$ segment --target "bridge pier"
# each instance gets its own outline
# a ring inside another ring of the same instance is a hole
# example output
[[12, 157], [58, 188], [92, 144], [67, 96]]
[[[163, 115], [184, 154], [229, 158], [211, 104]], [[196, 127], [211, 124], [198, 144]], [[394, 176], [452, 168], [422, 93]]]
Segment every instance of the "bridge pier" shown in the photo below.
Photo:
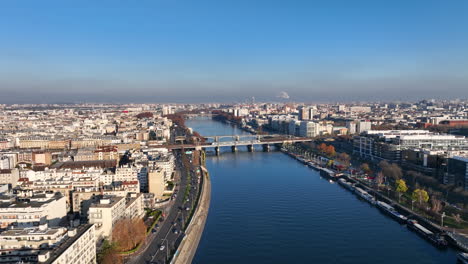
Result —
[[237, 146], [233, 145], [235, 146], [231, 146], [232, 153], [233, 151], [234, 153], [237, 152]]
[[220, 154], [220, 150], [219, 147], [215, 147], [214, 150], [215, 148], [215, 154], [218, 156]]
[[268, 144], [263, 144], [262, 147], [263, 147], [263, 151], [265, 152], [269, 152], [270, 150], [270, 145]]
[[253, 144], [251, 145], [247, 145], [248, 152], [253, 152], [254, 150], [254, 145]]

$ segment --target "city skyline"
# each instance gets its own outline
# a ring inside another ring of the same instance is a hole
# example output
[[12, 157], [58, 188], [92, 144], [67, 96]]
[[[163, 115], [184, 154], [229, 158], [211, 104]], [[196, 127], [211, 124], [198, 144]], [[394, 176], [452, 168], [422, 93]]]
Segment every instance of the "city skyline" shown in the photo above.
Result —
[[207, 1], [142, 1], [138, 6], [123, 3], [115, 4], [110, 2], [69, 4], [54, 1], [2, 3], [0, 10], [0, 31], [4, 33], [0, 39], [0, 89], [2, 93], [0, 103], [113, 102], [221, 102], [244, 101], [246, 97], [254, 96], [258, 101], [276, 101], [283, 91], [289, 94], [289, 101], [324, 102], [415, 100], [425, 98], [447, 99], [468, 97], [468, 55], [465, 48], [468, 44], [468, 20], [464, 15], [468, 9], [466, 1], [442, 3], [435, 1], [394, 1], [390, 3], [377, 3], [373, 1], [313, 3], [306, 1], [256, 1], [254, 5], [248, 1], [220, 2]]

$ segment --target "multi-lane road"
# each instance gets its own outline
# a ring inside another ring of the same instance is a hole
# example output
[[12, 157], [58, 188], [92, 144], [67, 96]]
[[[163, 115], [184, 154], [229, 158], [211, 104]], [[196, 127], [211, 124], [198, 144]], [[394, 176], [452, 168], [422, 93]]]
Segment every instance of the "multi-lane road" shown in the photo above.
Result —
[[[190, 213], [193, 209], [199, 190], [199, 174], [193, 166], [187, 169], [182, 164], [182, 154], [180, 151], [176, 153], [177, 168], [180, 173], [180, 182], [177, 188], [177, 193], [174, 202], [171, 207], [163, 222], [159, 223], [155, 234], [151, 235], [148, 239], [148, 245], [146, 249], [127, 261], [127, 263], [159, 263], [157, 264], [169, 263], [169, 259], [179, 245], [185, 235], [183, 231], [185, 226], [187, 223]], [[190, 190], [187, 196], [185, 195], [186, 189], [190, 183]]]

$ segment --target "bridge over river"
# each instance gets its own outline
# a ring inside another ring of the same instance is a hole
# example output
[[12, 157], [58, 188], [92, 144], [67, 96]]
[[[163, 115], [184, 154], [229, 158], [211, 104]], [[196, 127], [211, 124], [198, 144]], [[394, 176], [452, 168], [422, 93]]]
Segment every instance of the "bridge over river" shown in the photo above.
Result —
[[264, 151], [269, 151], [271, 145], [277, 145], [290, 144], [300, 142], [307, 142], [313, 140], [310, 138], [297, 137], [280, 135], [232, 135], [222, 135], [220, 136], [208, 136], [203, 138], [207, 141], [205, 142], [198, 142], [194, 144], [184, 144], [182, 141], [180, 144], [164, 145], [149, 145], [150, 147], [161, 148], [166, 148], [170, 150], [179, 149], [195, 149], [199, 150], [204, 149], [213, 148], [217, 155], [220, 153], [220, 147], [231, 147], [232, 151], [236, 152], [239, 146], [247, 146], [248, 151], [253, 151], [255, 145], [261, 145]]

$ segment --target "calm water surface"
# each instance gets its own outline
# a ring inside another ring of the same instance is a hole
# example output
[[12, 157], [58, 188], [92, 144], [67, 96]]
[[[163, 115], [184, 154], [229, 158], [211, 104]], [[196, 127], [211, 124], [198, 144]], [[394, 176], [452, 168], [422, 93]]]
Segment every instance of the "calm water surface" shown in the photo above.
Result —
[[[287, 156], [279, 152], [246, 152], [230, 153], [228, 148], [218, 157], [212, 156], [207, 158], [207, 166], [210, 172], [212, 183], [212, 197], [210, 210], [205, 229], [193, 262], [198, 264], [263, 263], [444, 263], [456, 263], [456, 252], [450, 249], [443, 251], [437, 249], [414, 233], [410, 231], [365, 202], [359, 200], [350, 192], [321, 178], [318, 173]], [[216, 135], [245, 134], [245, 132], [228, 125], [206, 119], [188, 120], [187, 125], [203, 135]]]

